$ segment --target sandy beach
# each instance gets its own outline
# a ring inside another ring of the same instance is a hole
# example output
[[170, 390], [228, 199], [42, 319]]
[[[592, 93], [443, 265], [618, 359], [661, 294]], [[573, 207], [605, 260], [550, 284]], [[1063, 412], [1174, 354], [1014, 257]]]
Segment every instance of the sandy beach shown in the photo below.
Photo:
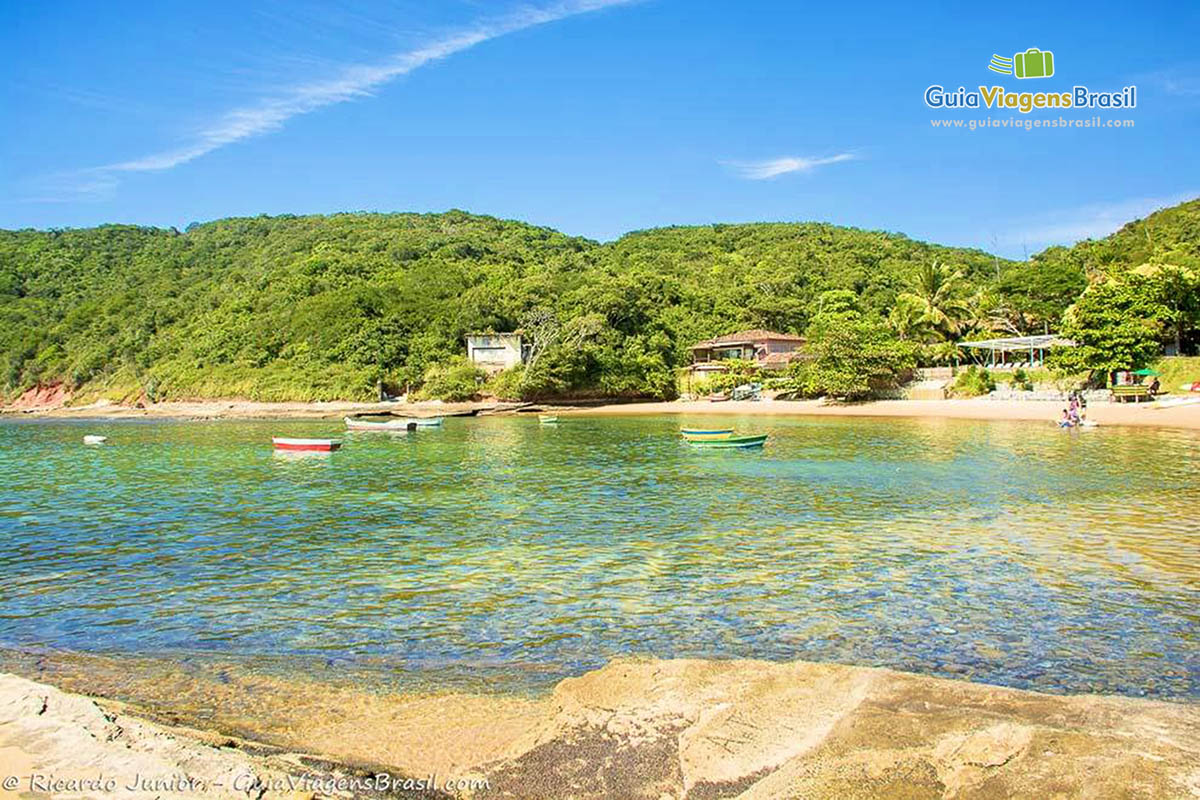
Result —
[[[1130, 798], [1191, 797], [1200, 792], [1200, 706], [1102, 696], [1057, 696], [877, 669], [806, 662], [619, 659], [599, 670], [563, 680], [547, 695], [532, 698], [469, 694], [377, 694], [226, 669], [207, 677], [166, 664], [132, 682], [118, 662], [84, 657], [50, 666], [43, 659], [32, 677], [100, 695], [92, 699], [14, 675], [0, 675], [0, 769], [26, 789], [30, 774], [81, 780], [103, 774], [124, 787], [136, 777], [189, 780], [179, 797], [321, 797], [348, 793], [288, 790], [288, 781], [364, 780], [383, 773], [394, 784], [432, 778], [433, 788], [401, 790], [392, 797], [598, 798], [707, 798], [848, 797], [981, 798], [989, 797]], [[156, 793], [117, 789], [103, 796], [152, 798]], [[47, 796], [38, 792], [19, 794], [7, 783], [0, 797]], [[364, 789], [358, 796], [384, 796]]]
[[[828, 403], [820, 400], [802, 401], [683, 401], [610, 404], [584, 408], [551, 404], [480, 402], [449, 403], [257, 402], [242, 400], [214, 400], [158, 403], [139, 407], [114, 405], [60, 406], [0, 409], [0, 418], [36, 418], [87, 419], [114, 418], [213, 419], [338, 419], [347, 415], [382, 414], [422, 416], [507, 413], [544, 409], [571, 415], [650, 415], [654, 414], [756, 416], [897, 417], [932, 419], [1007, 420], [1055, 423], [1062, 411], [1061, 404], [1055, 402], [976, 399], [950, 399], [946, 400], [889, 400], [850, 404]], [[1087, 410], [1089, 419], [1103, 425], [1140, 426], [1200, 429], [1200, 404], [1167, 407], [1154, 403], [1092, 403]]]
[[[604, 406], [580, 411], [581, 414], [604, 415], [667, 414], [737, 416], [898, 417], [932, 419], [1008, 420], [1055, 423], [1061, 414], [1062, 405], [1054, 402], [975, 399], [949, 399], [945, 400], [890, 400], [853, 404], [837, 404], [820, 401], [729, 401], [716, 403], [705, 401], [642, 403]], [[1168, 427], [1200, 429], [1200, 404], [1164, 408], [1155, 404], [1091, 403], [1086, 411], [1089, 419], [1103, 425]]]
[[306, 419], [339, 419], [344, 416], [378, 414], [425, 416], [470, 414], [482, 411], [501, 411], [521, 405], [513, 403], [445, 403], [439, 402], [417, 403], [400, 403], [392, 402], [364, 403], [344, 401], [316, 402], [265, 402], [231, 399], [220, 400], [171, 401], [134, 406], [100, 403], [81, 406], [57, 405], [0, 408], [0, 418], [49, 418], [72, 419], [126, 418], [193, 419], [262, 419], [283, 418]]

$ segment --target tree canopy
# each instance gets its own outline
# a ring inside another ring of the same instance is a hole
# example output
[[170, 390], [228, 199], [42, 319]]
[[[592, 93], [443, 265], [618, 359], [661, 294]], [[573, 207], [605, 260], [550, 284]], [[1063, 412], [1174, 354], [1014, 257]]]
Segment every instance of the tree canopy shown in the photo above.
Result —
[[[916, 359], [947, 358], [954, 338], [981, 333], [1039, 333], [1054, 327], [1073, 304], [1075, 320], [1094, 320], [1092, 302], [1109, 302], [1099, 285], [1149, 263], [1159, 272], [1141, 277], [1148, 285], [1183, 287], [1173, 301], [1161, 292], [1149, 336], [1187, 346], [1196, 324], [1193, 275], [1200, 274], [1200, 201], [1192, 201], [1128, 225], [1108, 239], [1048, 250], [1021, 264], [976, 250], [937, 246], [896, 234], [815, 223], [764, 223], [665, 228], [635, 232], [604, 244], [528, 224], [454, 211], [438, 214], [347, 214], [224, 219], [179, 230], [110, 225], [90, 229], [0, 231], [0, 393], [10, 396], [36, 384], [64, 382], [84, 393], [103, 389], [162, 398], [244, 397], [264, 400], [371, 399], [380, 383], [395, 390], [436, 379], [460, 395], [471, 376], [459, 361], [469, 332], [515, 330], [527, 324], [537, 359], [505, 385], [524, 394], [671, 397], [694, 342], [734, 330], [763, 327], [786, 333], [852, 331], [868, 340], [917, 344]], [[860, 322], [813, 329], [822, 305], [853, 305]]]

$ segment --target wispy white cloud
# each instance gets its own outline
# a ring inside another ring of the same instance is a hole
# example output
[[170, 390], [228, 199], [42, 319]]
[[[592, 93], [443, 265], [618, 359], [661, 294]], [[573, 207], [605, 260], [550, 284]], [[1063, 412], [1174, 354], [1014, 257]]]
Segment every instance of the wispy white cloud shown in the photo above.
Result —
[[30, 193], [20, 199], [22, 203], [50, 203], [93, 202], [111, 198], [120, 182], [114, 173], [91, 169], [68, 172], [61, 172], [43, 176], [27, 183], [30, 188]]
[[804, 157], [788, 156], [758, 161], [742, 162], [724, 162], [741, 177], [751, 180], [768, 180], [788, 173], [807, 172], [821, 166], [853, 160], [858, 157], [851, 153], [842, 153], [825, 157]]
[[46, 183], [49, 192], [38, 200], [77, 199], [111, 194], [122, 174], [164, 171], [185, 164], [226, 146], [279, 130], [292, 118], [334, 105], [369, 96], [385, 84], [425, 66], [502, 36], [569, 17], [613, 6], [628, 4], [637, 0], [561, 0], [541, 7], [525, 6], [510, 15], [455, 32], [375, 63], [347, 65], [326, 79], [289, 88], [254, 103], [225, 112], [183, 145], [118, 162], [51, 177]]
[[1135, 77], [1139, 82], [1145, 83], [1167, 95], [1178, 97], [1200, 97], [1200, 68], [1195, 63], [1191, 63], [1153, 72], [1145, 73]]
[[1016, 224], [1009, 232], [997, 236], [996, 241], [1003, 245], [1027, 245], [1031, 250], [1057, 244], [1069, 245], [1085, 239], [1101, 238], [1115, 232], [1130, 221], [1144, 217], [1159, 209], [1177, 204], [1200, 196], [1200, 191], [1187, 191], [1167, 196], [1134, 198], [1112, 202], [1089, 204], [1075, 208], [1047, 212], [1037, 219]]
[[1164, 76], [1162, 80], [1162, 85], [1165, 92], [1172, 95], [1179, 96], [1193, 97], [1200, 96], [1200, 77], [1194, 76]]

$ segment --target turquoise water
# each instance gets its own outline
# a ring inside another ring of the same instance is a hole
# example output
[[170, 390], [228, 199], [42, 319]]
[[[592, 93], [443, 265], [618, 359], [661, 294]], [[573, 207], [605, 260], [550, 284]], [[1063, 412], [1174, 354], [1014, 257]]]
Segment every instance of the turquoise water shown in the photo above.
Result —
[[[1192, 699], [1200, 697], [1200, 470], [1195, 433], [1114, 428], [1072, 433], [1036, 424], [901, 420], [735, 419], [739, 432], [772, 434], [763, 451], [700, 451], [678, 442], [679, 423], [706, 423], [705, 418], [576, 418], [548, 427], [531, 418], [449, 419], [444, 428], [407, 435], [343, 432], [340, 422], [9, 422], [0, 432], [0, 646], [195, 658], [207, 655], [280, 658], [333, 670], [367, 664], [398, 675], [485, 676], [496, 685], [545, 685], [623, 654], [825, 660], [888, 667], [1050, 691], [1095, 691]], [[269, 444], [272, 435], [341, 435], [346, 447], [328, 456], [276, 455]], [[109, 435], [107, 446], [83, 446], [84, 432]]]

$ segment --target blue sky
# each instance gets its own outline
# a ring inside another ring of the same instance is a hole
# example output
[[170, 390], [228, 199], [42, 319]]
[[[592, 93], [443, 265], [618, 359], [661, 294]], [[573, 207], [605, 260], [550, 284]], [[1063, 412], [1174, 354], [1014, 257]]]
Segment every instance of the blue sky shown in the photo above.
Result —
[[[1200, 120], [1200, 4], [1180, 3], [1000, 4], [822, 4], [758, 1], [616, 0], [271, 2], [33, 3], [5, 0], [0, 35], [0, 227], [62, 227], [114, 222], [178, 226], [227, 216], [344, 211], [436, 211], [454, 208], [527, 221], [606, 241], [634, 229], [674, 224], [771, 220], [822, 220], [1021, 256], [1048, 245], [1107, 234], [1129, 219], [1200, 194], [1196, 138]], [[1065, 118], [1133, 119], [1133, 129], [934, 129], [931, 119], [1022, 118], [1014, 111], [935, 112], [922, 101], [927, 85], [1000, 85], [1011, 91], [1068, 91], [1077, 84], [1104, 91], [1138, 86], [1136, 110], [1061, 113]], [[986, 70], [991, 54], [1011, 55], [1031, 47], [1054, 51], [1056, 76], [1023, 81]]]

